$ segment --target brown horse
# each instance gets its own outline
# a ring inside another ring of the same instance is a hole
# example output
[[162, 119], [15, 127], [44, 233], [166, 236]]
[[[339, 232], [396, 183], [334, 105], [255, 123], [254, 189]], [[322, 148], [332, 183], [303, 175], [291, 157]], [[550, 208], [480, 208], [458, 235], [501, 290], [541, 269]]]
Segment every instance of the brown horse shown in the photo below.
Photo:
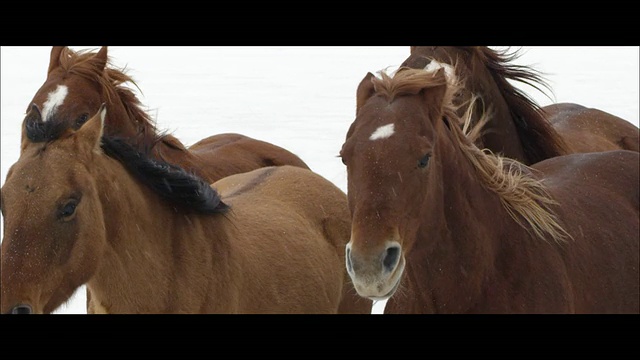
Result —
[[212, 185], [176, 166], [150, 158], [121, 139], [102, 134], [106, 110], [104, 104], [98, 114], [75, 130], [58, 123], [43, 122], [35, 105], [25, 120], [27, 141], [18, 161], [11, 167], [1, 193], [4, 228], [1, 269], [1, 313], [50, 313], [66, 301], [79, 286], [86, 284], [92, 296], [91, 313], [338, 313], [345, 293], [354, 291], [344, 267], [344, 253], [350, 229], [346, 195], [332, 183], [309, 170], [291, 166], [267, 167], [227, 177]]
[[[220, 134], [203, 139], [187, 148], [174, 136], [158, 131], [149, 114], [144, 110], [134, 92], [125, 85], [132, 84], [137, 86], [134, 80], [122, 69], [118, 69], [111, 65], [107, 47], [103, 47], [96, 53], [81, 51], [75, 52], [66, 47], [54, 46], [51, 51], [50, 60], [46, 80], [34, 96], [26, 111], [30, 111], [32, 105], [36, 105], [40, 108], [45, 121], [64, 123], [68, 127], [77, 129], [96, 111], [102, 103], [106, 103], [109, 114], [105, 126], [105, 132], [110, 135], [124, 137], [142, 152], [149, 152], [152, 157], [177, 165], [211, 182], [216, 181], [228, 175], [244, 172], [267, 166], [292, 165], [308, 169], [309, 167], [296, 155], [278, 146], [239, 134]], [[23, 130], [23, 147], [27, 146], [25, 134]]]
[[[352, 222], [351, 240], [347, 246], [347, 268], [357, 291], [361, 296], [376, 300], [388, 299], [384, 313], [639, 313], [639, 259], [640, 205], [638, 185], [640, 180], [640, 153], [626, 150], [573, 154], [551, 158], [528, 167], [517, 161], [478, 149], [474, 142], [478, 127], [470, 127], [471, 115], [460, 118], [453, 100], [459, 85], [446, 76], [443, 69], [435, 71], [401, 68], [392, 78], [383, 72], [382, 79], [364, 80], [360, 87], [372, 96], [362, 100], [358, 114], [347, 133], [340, 155], [347, 167], [348, 196]], [[475, 126], [482, 126], [491, 120], [481, 118]]]
[[526, 84], [544, 93], [545, 89], [550, 90], [541, 73], [530, 67], [511, 63], [521, 55], [517, 52], [499, 51], [480, 46], [466, 47], [412, 46], [410, 55], [401, 65], [421, 69], [433, 65], [432, 61], [454, 67], [456, 74], [465, 84], [455, 101], [460, 107], [459, 116], [464, 113], [468, 100], [473, 96], [477, 96], [481, 99], [475, 112], [473, 124], [479, 119], [486, 110], [491, 112], [490, 120], [477, 142], [478, 147], [485, 147], [496, 153], [530, 164], [555, 156], [571, 153], [623, 149], [639, 151], [639, 129], [628, 121], [597, 109], [587, 108], [577, 104], [561, 103], [540, 107], [524, 92], [513, 86], [509, 81], [514, 81]]

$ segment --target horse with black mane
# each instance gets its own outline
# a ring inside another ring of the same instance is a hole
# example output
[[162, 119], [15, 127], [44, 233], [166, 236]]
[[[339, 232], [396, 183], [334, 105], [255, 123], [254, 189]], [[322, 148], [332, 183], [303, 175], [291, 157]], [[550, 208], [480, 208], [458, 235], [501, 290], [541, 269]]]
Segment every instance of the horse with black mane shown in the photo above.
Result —
[[[62, 123], [43, 121], [38, 107], [34, 105], [25, 120], [25, 140], [19, 159], [10, 169], [0, 194], [4, 226], [1, 256], [1, 313], [51, 313], [65, 302], [84, 283], [91, 295], [89, 313], [338, 313], [344, 310], [345, 294], [354, 294], [343, 264], [350, 226], [346, 196], [338, 187], [310, 170], [287, 165], [266, 167], [225, 177], [212, 185], [178, 166], [150, 157], [123, 139], [105, 133], [106, 105], [75, 130]], [[362, 298], [365, 307], [371, 301]]]

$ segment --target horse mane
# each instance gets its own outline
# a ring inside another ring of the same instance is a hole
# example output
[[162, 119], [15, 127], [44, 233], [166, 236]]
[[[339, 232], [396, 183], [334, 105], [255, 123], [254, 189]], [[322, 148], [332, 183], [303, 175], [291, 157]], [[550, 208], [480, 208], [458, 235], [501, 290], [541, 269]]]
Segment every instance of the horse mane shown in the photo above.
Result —
[[[556, 216], [551, 209], [551, 205], [557, 204], [551, 197], [542, 181], [533, 176], [533, 169], [515, 160], [493, 154], [487, 149], [481, 150], [474, 145], [474, 137], [478, 135], [489, 120], [489, 115], [484, 112], [479, 122], [471, 126], [473, 106], [468, 107], [466, 113], [460, 117], [457, 111], [460, 106], [453, 103], [454, 95], [460, 90], [461, 82], [448, 82], [443, 104], [443, 121], [452, 121], [463, 124], [462, 128], [458, 126], [448, 126], [459, 148], [475, 169], [483, 185], [489, 190], [497, 194], [504, 208], [517, 223], [528, 231], [532, 231], [535, 236], [546, 241], [548, 235], [555, 241], [560, 243], [571, 237], [558, 222]], [[392, 77], [382, 73], [381, 79], [372, 78], [376, 92], [391, 99], [395, 96], [418, 93], [421, 89], [446, 84], [447, 80], [445, 76], [437, 76], [433, 72], [403, 67]], [[477, 97], [471, 97], [471, 105], [476, 101]]]
[[[224, 213], [229, 207], [224, 203], [216, 190], [211, 187], [209, 183], [197, 176], [189, 173], [181, 167], [149, 157], [146, 153], [135, 148], [125, 139], [104, 134], [102, 138], [101, 146], [107, 155], [122, 163], [129, 172], [140, 181], [170, 203], [188, 210], [192, 210], [201, 213]], [[60, 123], [35, 121], [33, 117], [26, 117], [25, 129], [27, 137], [34, 143], [48, 143], [62, 138], [72, 130]]]
[[508, 80], [519, 82], [530, 86], [549, 97], [544, 90], [553, 91], [544, 78], [542, 73], [528, 66], [513, 64], [512, 62], [520, 57], [521, 53], [517, 50], [511, 52], [508, 48], [504, 50], [494, 50], [487, 47], [466, 47], [465, 50], [472, 52], [472, 57], [477, 59], [486, 67], [496, 83], [511, 112], [520, 140], [531, 163], [535, 163], [545, 159], [569, 153], [567, 145], [548, 120], [540, 106], [525, 92], [513, 86]]
[[151, 148], [166, 136], [166, 132], [158, 132], [154, 122], [151, 117], [146, 111], [142, 109], [142, 104], [133, 91], [124, 85], [128, 83], [132, 84], [140, 91], [141, 91], [134, 79], [126, 73], [126, 68], [119, 69], [115, 68], [109, 56], [105, 67], [93, 60], [94, 53], [84, 50], [74, 51], [65, 46], [60, 55], [60, 67], [68, 73], [80, 76], [99, 85], [106, 96], [109, 103], [113, 102], [116, 99], [120, 99], [130, 119], [135, 119], [138, 129], [139, 149]]
[[103, 135], [101, 145], [106, 154], [122, 163], [132, 174], [159, 195], [173, 204], [191, 210], [202, 213], [224, 213], [229, 207], [221, 199], [220, 195], [203, 179], [186, 171], [180, 167], [161, 160], [154, 159], [139, 151], [122, 138]]

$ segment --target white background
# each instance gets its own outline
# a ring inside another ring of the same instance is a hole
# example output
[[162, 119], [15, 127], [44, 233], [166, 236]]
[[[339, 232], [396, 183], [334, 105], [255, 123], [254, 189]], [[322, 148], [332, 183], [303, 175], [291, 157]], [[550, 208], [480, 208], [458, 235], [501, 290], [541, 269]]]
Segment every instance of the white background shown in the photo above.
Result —
[[[139, 98], [156, 120], [159, 128], [169, 130], [187, 145], [213, 134], [228, 132], [236, 132], [281, 146], [298, 155], [316, 172], [333, 182], [346, 192], [346, 171], [337, 156], [355, 112], [355, 92], [358, 84], [368, 71], [374, 72], [389, 66], [396, 67], [409, 55], [409, 46], [393, 47], [312, 47], [297, 46], [293, 47], [109, 47], [109, 54], [117, 67], [126, 67], [142, 91]], [[520, 47], [524, 55], [514, 63], [534, 66], [545, 73], [555, 94], [552, 100], [531, 88], [517, 84], [542, 105], [558, 102], [572, 102], [600, 109], [623, 118], [638, 126], [639, 110], [639, 47]], [[9, 167], [19, 158], [20, 126], [30, 101], [45, 80], [49, 59], [50, 47], [3, 47], [1, 51], [1, 128], [1, 177], [3, 185]], [[67, 304], [55, 312], [61, 314], [85, 313], [85, 288], [81, 287]], [[73, 50], [96, 49], [100, 46], [72, 46]], [[384, 303], [374, 305], [373, 313], [381, 313]]]

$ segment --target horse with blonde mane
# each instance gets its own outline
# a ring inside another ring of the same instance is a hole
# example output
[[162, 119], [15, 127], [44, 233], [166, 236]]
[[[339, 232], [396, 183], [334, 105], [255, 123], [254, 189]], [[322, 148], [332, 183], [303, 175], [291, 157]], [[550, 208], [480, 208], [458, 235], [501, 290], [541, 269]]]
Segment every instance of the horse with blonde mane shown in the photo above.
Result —
[[621, 150], [556, 156], [529, 166], [476, 146], [483, 125], [491, 122], [486, 113], [472, 125], [475, 98], [471, 98], [464, 116], [459, 115], [460, 79], [440, 69], [425, 70], [401, 67], [393, 77], [381, 72], [381, 79], [368, 74], [359, 85], [362, 95], [358, 112], [347, 133], [340, 155], [347, 168], [348, 196], [352, 222], [351, 239], [347, 246], [347, 268], [357, 292], [368, 299], [387, 301], [384, 313], [638, 313], [640, 304], [639, 250], [640, 214], [639, 210], [640, 152]]

